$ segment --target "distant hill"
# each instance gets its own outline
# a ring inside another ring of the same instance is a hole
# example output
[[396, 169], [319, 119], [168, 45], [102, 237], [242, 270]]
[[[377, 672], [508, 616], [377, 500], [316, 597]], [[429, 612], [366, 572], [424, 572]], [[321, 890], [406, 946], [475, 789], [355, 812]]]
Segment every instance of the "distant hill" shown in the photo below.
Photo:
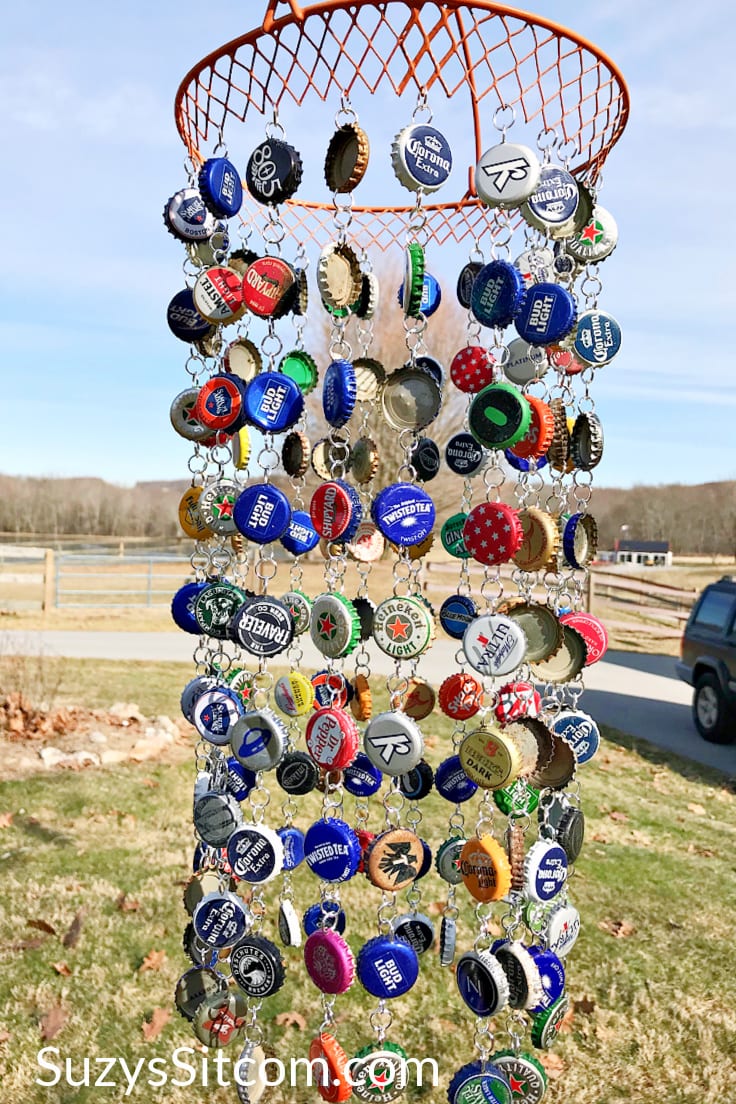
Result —
[[[118, 486], [95, 477], [54, 479], [0, 475], [0, 532], [9, 535], [84, 535], [156, 538], [171, 540], [181, 536], [177, 516], [179, 500], [188, 486], [187, 480], [159, 480], [139, 482], [131, 488]], [[629, 489], [594, 488], [590, 507], [599, 525], [599, 548], [611, 548], [625, 525], [627, 539], [670, 540], [674, 553], [717, 553], [736, 556], [736, 480], [693, 485], [676, 484], [634, 487]], [[457, 480], [441, 476], [427, 487], [436, 499], [440, 520], [458, 508]], [[307, 503], [318, 480], [310, 473], [305, 494]], [[289, 480], [275, 475], [273, 481], [289, 493]], [[483, 484], [480, 479], [475, 486], [474, 501], [478, 502]], [[539, 504], [544, 507], [545, 488]]]

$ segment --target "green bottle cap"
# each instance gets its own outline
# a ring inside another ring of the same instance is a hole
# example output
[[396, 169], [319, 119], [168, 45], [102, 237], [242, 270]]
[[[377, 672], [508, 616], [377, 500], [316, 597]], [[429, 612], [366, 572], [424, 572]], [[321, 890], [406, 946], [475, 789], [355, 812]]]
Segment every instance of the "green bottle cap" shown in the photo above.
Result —
[[465, 546], [463, 539], [463, 528], [468, 515], [462, 511], [453, 515], [444, 522], [441, 531], [441, 541], [446, 551], [455, 558], [469, 559], [470, 555]]

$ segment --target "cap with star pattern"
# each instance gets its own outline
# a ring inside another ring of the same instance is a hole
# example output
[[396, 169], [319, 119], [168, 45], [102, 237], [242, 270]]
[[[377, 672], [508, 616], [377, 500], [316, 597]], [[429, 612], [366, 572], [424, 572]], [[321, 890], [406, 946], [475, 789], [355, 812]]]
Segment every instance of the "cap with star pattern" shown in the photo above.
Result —
[[466, 549], [477, 562], [487, 565], [509, 562], [520, 549], [523, 538], [523, 530], [517, 510], [500, 502], [481, 504], [470, 511], [463, 527], [463, 541]]

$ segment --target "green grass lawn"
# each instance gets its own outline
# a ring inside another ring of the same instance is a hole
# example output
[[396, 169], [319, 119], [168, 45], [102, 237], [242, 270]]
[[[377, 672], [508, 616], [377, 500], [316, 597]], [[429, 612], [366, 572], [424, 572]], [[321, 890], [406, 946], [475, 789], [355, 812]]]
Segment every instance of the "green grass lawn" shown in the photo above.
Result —
[[[583, 931], [567, 963], [571, 999], [583, 1002], [556, 1044], [558, 1071], [546, 1099], [561, 1104], [695, 1104], [736, 1101], [736, 972], [733, 967], [732, 933], [736, 906], [736, 799], [719, 776], [611, 732], [597, 758], [580, 771], [587, 822], [586, 845], [572, 881], [571, 896], [582, 913]], [[53, 773], [0, 785], [0, 885], [0, 1073], [5, 1104], [86, 1102], [124, 1099], [125, 1088], [44, 1088], [35, 1085], [37, 1051], [51, 1045], [73, 1061], [74, 1077], [80, 1080], [84, 1056], [122, 1056], [132, 1066], [141, 1059], [169, 1058], [175, 1046], [195, 1043], [187, 1024], [174, 1012], [156, 1040], [144, 1041], [143, 1025], [156, 1008], [170, 1009], [175, 981], [188, 964], [180, 948], [185, 915], [180, 899], [192, 852], [191, 801], [193, 766], [150, 763], [106, 770]], [[395, 1022], [388, 1035], [416, 1057], [436, 1056], [443, 1082], [437, 1089], [410, 1090], [408, 1100], [444, 1103], [447, 1079], [472, 1056], [473, 1019], [457, 995], [452, 971], [441, 969], [432, 950], [424, 956], [418, 986], [392, 1006]], [[171, 711], [188, 668], [172, 665], [67, 664], [58, 694], [76, 685], [76, 700], [102, 707], [116, 700], [135, 700], [147, 712]], [[263, 1005], [264, 1036], [281, 1058], [305, 1054], [321, 1019], [318, 993], [306, 977], [299, 950], [290, 949], [286, 986]], [[375, 1002], [358, 986], [337, 1001], [338, 1037], [350, 1054], [371, 1040], [367, 1017]], [[343, 889], [352, 950], [374, 933], [379, 892], [359, 877]], [[235, 1101], [234, 1088], [148, 1088], [144, 1079], [128, 1100]], [[423, 802], [421, 832], [435, 847], [445, 836], [450, 807], [434, 795]], [[439, 717], [423, 723], [433, 763], [448, 754], [448, 721]], [[438, 922], [445, 885], [434, 874], [420, 882], [422, 909]], [[318, 883], [305, 867], [295, 879], [299, 910], [316, 899]], [[461, 886], [460, 948], [472, 944], [472, 910]], [[42, 1042], [43, 1018], [58, 1005], [64, 1023], [51, 1041]], [[271, 1090], [277, 1102], [317, 1100], [316, 1090]], [[306, 1017], [306, 1029], [275, 1023], [277, 1015], [293, 1010]], [[318, 799], [311, 795], [296, 822], [304, 829], [318, 813]], [[81, 928], [76, 946], [63, 946], [62, 938], [81, 909]], [[140, 970], [150, 951], [166, 952], [159, 969]], [[278, 824], [280, 800], [275, 786], [270, 823]], [[264, 931], [278, 942], [272, 906]], [[496, 1023], [499, 1048], [506, 1045], [503, 1013]], [[621, 921], [627, 934], [615, 938], [607, 929]], [[43, 933], [28, 923], [41, 920], [56, 934]], [[380, 806], [373, 812], [370, 828], [381, 828]]]

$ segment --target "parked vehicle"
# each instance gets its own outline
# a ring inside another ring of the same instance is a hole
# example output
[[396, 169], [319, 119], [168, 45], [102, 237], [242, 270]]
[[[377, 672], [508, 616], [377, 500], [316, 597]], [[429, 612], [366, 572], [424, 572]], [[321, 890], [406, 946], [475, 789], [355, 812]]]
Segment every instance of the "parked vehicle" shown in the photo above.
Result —
[[706, 587], [695, 603], [685, 628], [681, 643], [681, 659], [676, 665], [677, 675], [694, 688], [692, 711], [695, 727], [703, 738], [709, 742], [722, 744], [736, 741], [736, 577], [725, 576], [720, 580]]

